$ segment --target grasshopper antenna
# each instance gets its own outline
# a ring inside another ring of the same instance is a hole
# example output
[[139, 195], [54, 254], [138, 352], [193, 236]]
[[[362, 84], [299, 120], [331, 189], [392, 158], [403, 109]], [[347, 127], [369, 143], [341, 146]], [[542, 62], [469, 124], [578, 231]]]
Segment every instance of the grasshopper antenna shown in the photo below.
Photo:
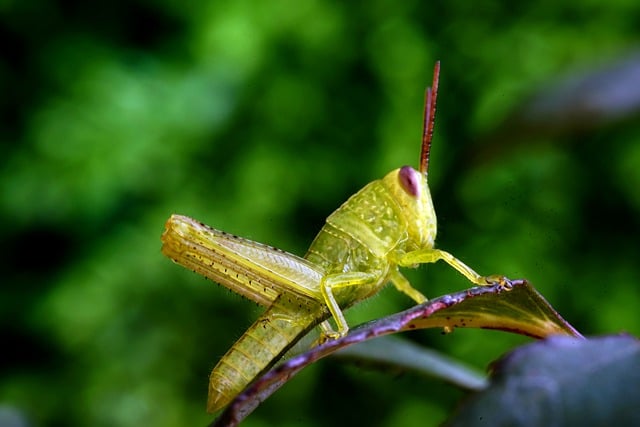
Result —
[[439, 75], [440, 67], [440, 61], [437, 61], [434, 66], [432, 86], [427, 88], [425, 94], [424, 117], [421, 155], [420, 164], [420, 172], [426, 175], [428, 171], [430, 151], [431, 142], [432, 140], [435, 117]]

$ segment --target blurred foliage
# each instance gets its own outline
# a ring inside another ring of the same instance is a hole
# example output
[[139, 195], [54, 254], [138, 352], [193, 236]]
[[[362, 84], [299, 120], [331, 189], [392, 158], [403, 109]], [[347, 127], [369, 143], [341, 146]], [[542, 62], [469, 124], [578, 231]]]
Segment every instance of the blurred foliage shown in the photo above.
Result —
[[[172, 211], [189, 215], [216, 227], [302, 254], [329, 213], [364, 184], [403, 164], [417, 164], [422, 120], [422, 99], [435, 59], [442, 60], [439, 106], [429, 178], [439, 219], [439, 245], [482, 272], [529, 278], [559, 312], [585, 335], [624, 331], [640, 334], [637, 250], [640, 172], [640, 123], [636, 114], [558, 133], [505, 133], [500, 129], [530, 95], [566, 76], [595, 69], [632, 54], [640, 39], [640, 3], [631, 1], [446, 2], [390, 1], [343, 3], [325, 0], [193, 2], [135, 0], [131, 2], [20, 1], [0, 0], [0, 34], [3, 46], [0, 62], [0, 136], [5, 151], [0, 158], [0, 207], [3, 281], [0, 290], [3, 348], [0, 388], [1, 412], [34, 425], [146, 425], [169, 426], [202, 425], [210, 419], [204, 411], [209, 369], [259, 313], [258, 307], [164, 260], [159, 251], [163, 223]], [[464, 393], [445, 385], [410, 376], [395, 378], [325, 361], [301, 374], [248, 419], [246, 425], [426, 425], [443, 421]], [[499, 332], [461, 330], [447, 336], [418, 332], [409, 337], [481, 368], [524, 339]], [[433, 297], [469, 285], [446, 265], [432, 265], [410, 275], [415, 286]], [[408, 307], [412, 302], [390, 289], [349, 312], [352, 324]]]

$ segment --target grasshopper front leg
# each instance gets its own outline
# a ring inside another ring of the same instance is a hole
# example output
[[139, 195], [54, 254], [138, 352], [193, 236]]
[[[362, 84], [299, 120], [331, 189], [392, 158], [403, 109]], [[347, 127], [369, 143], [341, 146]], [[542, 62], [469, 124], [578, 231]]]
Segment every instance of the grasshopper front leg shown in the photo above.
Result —
[[488, 286], [498, 284], [506, 288], [510, 288], [510, 282], [505, 276], [497, 275], [481, 276], [468, 266], [448, 252], [442, 250], [431, 248], [427, 248], [405, 253], [398, 262], [399, 266], [407, 267], [418, 264], [429, 263], [433, 263], [439, 260], [443, 260], [473, 283], [480, 286]]
[[406, 279], [396, 268], [391, 271], [389, 275], [389, 279], [394, 286], [401, 292], [407, 295], [417, 303], [420, 304], [426, 302], [427, 298], [420, 292], [411, 285], [408, 279]]

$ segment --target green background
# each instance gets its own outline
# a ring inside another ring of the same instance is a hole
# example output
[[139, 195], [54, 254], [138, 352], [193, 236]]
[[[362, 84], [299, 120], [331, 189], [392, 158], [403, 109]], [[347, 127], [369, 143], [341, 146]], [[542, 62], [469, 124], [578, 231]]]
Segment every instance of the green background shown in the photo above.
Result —
[[[640, 331], [638, 245], [640, 198], [640, 122], [622, 98], [640, 85], [637, 68], [630, 85], [605, 67], [636, 58], [640, 32], [640, 4], [636, 1], [440, 2], [232, 1], [170, 1], [97, 2], [0, 0], [0, 94], [2, 154], [0, 158], [0, 237], [2, 241], [0, 415], [25, 419], [34, 426], [173, 426], [204, 425], [212, 418], [205, 413], [208, 373], [217, 360], [262, 311], [259, 307], [166, 260], [159, 252], [164, 221], [174, 212], [189, 215], [218, 228], [303, 255], [327, 215], [366, 183], [401, 165], [418, 163], [424, 89], [431, 81], [433, 63], [442, 60], [439, 100], [429, 179], [439, 221], [438, 246], [451, 252], [481, 273], [528, 278], [568, 321], [586, 335]], [[435, 425], [444, 420], [464, 394], [453, 387], [409, 374], [391, 375], [324, 360], [301, 373], [248, 418], [247, 426], [396, 425]], [[529, 339], [498, 332], [457, 329], [453, 334], [422, 330], [406, 336], [484, 370], [489, 362]], [[431, 297], [467, 287], [465, 280], [444, 264], [424, 266], [409, 276], [416, 287]], [[392, 289], [348, 312], [351, 325], [409, 307], [413, 303]], [[601, 76], [575, 88], [570, 78], [603, 69]], [[527, 114], [531, 94], [541, 94], [542, 108]], [[590, 94], [605, 105], [598, 115], [589, 110]]]

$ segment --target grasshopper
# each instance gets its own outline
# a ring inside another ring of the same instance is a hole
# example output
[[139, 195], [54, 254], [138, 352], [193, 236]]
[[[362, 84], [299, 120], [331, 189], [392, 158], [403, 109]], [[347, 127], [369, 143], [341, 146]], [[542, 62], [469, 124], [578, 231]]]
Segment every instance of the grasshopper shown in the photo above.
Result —
[[[345, 335], [349, 329], [343, 310], [377, 293], [388, 281], [418, 304], [428, 299], [412, 286], [400, 272], [398, 267], [411, 267], [443, 260], [476, 285], [509, 284], [504, 276], [481, 276], [449, 253], [433, 247], [437, 229], [436, 218], [427, 179], [430, 148], [433, 132], [440, 64], [435, 63], [432, 87], [426, 89], [421, 153], [419, 170], [404, 166], [367, 185], [330, 215], [303, 258], [263, 244], [245, 239], [214, 229], [186, 216], [173, 215], [168, 219], [162, 238], [162, 253], [175, 262], [221, 284], [267, 308], [262, 315], [225, 354], [214, 368], [210, 376], [207, 411], [213, 413], [224, 407], [257, 377], [275, 364], [291, 347], [314, 327], [321, 323], [322, 339], [334, 339]], [[334, 319], [337, 329], [333, 330], [328, 322], [329, 317]]]

